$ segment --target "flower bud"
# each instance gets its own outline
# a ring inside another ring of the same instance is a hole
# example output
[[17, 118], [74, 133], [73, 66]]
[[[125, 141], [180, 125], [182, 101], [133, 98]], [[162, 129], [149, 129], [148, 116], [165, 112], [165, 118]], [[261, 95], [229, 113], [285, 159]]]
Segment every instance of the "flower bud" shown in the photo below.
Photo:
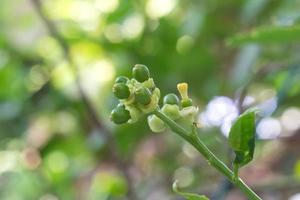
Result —
[[140, 104], [143, 105], [148, 105], [151, 101], [151, 93], [149, 89], [144, 87], [142, 87], [138, 89], [135, 93], [135, 101]]
[[128, 121], [131, 117], [130, 118], [130, 114], [128, 110], [126, 110], [124, 105], [119, 105], [114, 109], [112, 111], [110, 117], [111, 121], [115, 123], [116, 124], [122, 124], [128, 122]]
[[116, 83], [115, 85], [114, 83], [113, 91], [114, 95], [119, 99], [125, 99], [129, 97], [130, 95], [130, 91], [128, 87], [125, 83]]
[[176, 120], [180, 118], [180, 114], [179, 107], [178, 105], [165, 104], [162, 108], [163, 109], [161, 109], [164, 114], [165, 114], [173, 120]]
[[164, 104], [177, 105], [179, 104], [179, 100], [177, 96], [178, 95], [176, 95], [172, 93], [168, 94], [164, 97], [163, 102]]
[[133, 67], [132, 73], [134, 78], [138, 81], [142, 83], [143, 82], [149, 79], [150, 78], [150, 74], [148, 69], [145, 65], [137, 64]]
[[115, 83], [125, 83], [126, 84], [129, 79], [127, 77], [123, 76], [120, 76], [116, 78]]
[[154, 115], [150, 115], [149, 117], [148, 115], [147, 121], [148, 119], [148, 124], [150, 128], [153, 132], [163, 132], [166, 128], [166, 126], [164, 122], [160, 119]]

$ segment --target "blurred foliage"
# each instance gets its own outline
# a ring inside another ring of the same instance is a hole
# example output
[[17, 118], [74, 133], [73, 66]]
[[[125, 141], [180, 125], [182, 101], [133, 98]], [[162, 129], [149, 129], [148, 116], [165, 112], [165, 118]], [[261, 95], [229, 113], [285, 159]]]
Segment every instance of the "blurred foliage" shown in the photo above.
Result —
[[227, 41], [229, 45], [238, 45], [248, 43], [281, 43], [296, 42], [299, 40], [300, 36], [300, 27], [298, 26], [286, 26], [288, 27], [282, 26], [278, 27], [274, 26], [276, 27], [264, 27], [258, 28], [254, 30], [249, 33], [243, 34], [241, 34], [232, 38]]
[[[241, 171], [243, 178], [257, 189], [265, 200], [272, 193], [271, 198], [287, 199], [299, 191], [299, 133], [300, 105], [299, 34], [300, 4], [299, 0], [277, 1], [273, 0], [229, 1], [203, 0], [127, 0], [42, 0], [42, 12], [55, 26], [68, 46], [73, 63], [69, 62], [59, 41], [51, 34], [32, 3], [35, 0], [1, 0], [0, 12], [0, 199], [6, 200], [93, 199], [128, 199], [127, 194], [132, 189], [141, 200], [178, 199], [171, 191], [172, 179], [178, 179], [181, 187], [187, 187], [196, 193], [214, 196], [223, 178], [209, 167], [193, 149], [178, 138], [166, 133], [158, 135], [150, 133], [145, 119], [134, 125], [114, 126], [109, 120], [109, 112], [118, 103], [111, 91], [114, 78], [118, 75], [130, 75], [133, 64], [140, 63], [147, 65], [163, 95], [170, 92], [176, 92], [176, 83], [189, 82], [191, 95], [200, 108], [200, 122], [203, 126], [201, 138], [225, 161], [232, 159], [227, 146], [226, 131], [239, 107], [238, 100], [242, 90], [246, 88], [244, 106], [259, 105], [266, 113], [257, 126], [258, 143], [253, 164]], [[84, 92], [91, 103], [101, 123], [100, 128], [95, 125], [78, 90], [73, 67], [74, 63], [78, 68], [77, 72]], [[109, 133], [117, 145], [115, 150], [127, 166], [119, 166], [111, 155], [111, 142], [104, 136]], [[236, 196], [231, 197], [229, 192], [228, 199], [242, 199]], [[130, 179], [124, 173], [128, 168]]]

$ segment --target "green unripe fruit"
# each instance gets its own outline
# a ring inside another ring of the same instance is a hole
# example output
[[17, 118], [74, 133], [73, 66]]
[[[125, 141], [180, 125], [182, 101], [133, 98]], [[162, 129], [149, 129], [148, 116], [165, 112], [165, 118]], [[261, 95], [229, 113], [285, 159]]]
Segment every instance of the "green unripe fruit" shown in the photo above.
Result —
[[128, 80], [130, 80], [126, 77], [124, 76], [120, 76], [116, 78], [115, 83], [127, 83]]
[[168, 94], [164, 97], [163, 102], [164, 104], [177, 105], [179, 104], [179, 98], [177, 97], [178, 96], [172, 93], [171, 93], [169, 94]]
[[115, 123], [116, 124], [122, 124], [128, 122], [128, 121], [131, 117], [130, 118], [130, 114], [128, 110], [126, 110], [124, 105], [119, 105], [114, 109], [112, 111], [110, 117], [111, 121]]
[[192, 106], [192, 101], [189, 97], [189, 99], [185, 99], [181, 101], [181, 105], [183, 108], [187, 107]]
[[150, 90], [148, 88], [142, 87], [138, 89], [135, 93], [135, 101], [140, 104], [143, 105], [148, 105], [151, 101], [151, 95], [152, 97]]
[[149, 79], [150, 78], [150, 74], [148, 69], [145, 65], [137, 64], [133, 67], [132, 73], [134, 78], [138, 81], [142, 83], [143, 82]]
[[128, 87], [125, 83], [116, 83], [115, 85], [114, 83], [113, 91], [114, 95], [119, 99], [125, 99], [129, 97], [130, 95], [130, 91]]

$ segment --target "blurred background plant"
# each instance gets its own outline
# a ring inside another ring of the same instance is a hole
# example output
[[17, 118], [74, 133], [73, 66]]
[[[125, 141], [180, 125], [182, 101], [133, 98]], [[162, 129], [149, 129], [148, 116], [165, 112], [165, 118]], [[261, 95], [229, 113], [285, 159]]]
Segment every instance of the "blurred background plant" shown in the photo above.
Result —
[[258, 105], [263, 112], [263, 117], [257, 124], [257, 145], [254, 161], [241, 170], [241, 177], [264, 199], [279, 199], [300, 200], [300, 61], [299, 57], [300, 43], [300, 2], [296, 0], [281, 1], [269, 0], [234, 1], [198, 0], [134, 0], [1, 0], [0, 12], [0, 199], [7, 200], [123, 199], [168, 200], [181, 199], [172, 192], [171, 186], [174, 179], [178, 180], [181, 188], [208, 196], [212, 199], [245, 199], [242, 195], [212, 169], [194, 149], [172, 134], [152, 134], [144, 120], [132, 125], [115, 126], [109, 120], [109, 112], [118, 103], [110, 90], [116, 75], [129, 75], [134, 64], [142, 63], [148, 66], [163, 95], [176, 91], [176, 83], [189, 82], [190, 94], [200, 108], [199, 122], [202, 127], [201, 139], [219, 156], [229, 163], [234, 158], [227, 145], [227, 136], [232, 122], [242, 111], [252, 105]]

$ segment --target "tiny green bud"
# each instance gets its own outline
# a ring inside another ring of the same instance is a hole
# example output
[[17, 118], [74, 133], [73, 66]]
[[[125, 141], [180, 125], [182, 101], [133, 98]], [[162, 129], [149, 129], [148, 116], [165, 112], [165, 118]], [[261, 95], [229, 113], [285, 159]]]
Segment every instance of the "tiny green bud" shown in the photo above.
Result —
[[176, 95], [172, 93], [168, 94], [164, 97], [163, 102], [165, 104], [177, 105], [179, 104], [179, 100], [177, 96], [178, 95]]
[[129, 97], [130, 95], [130, 91], [128, 87], [125, 83], [116, 83], [115, 85], [114, 83], [113, 91], [114, 95], [119, 99], [125, 99]]
[[166, 126], [164, 122], [160, 119], [154, 115], [150, 115], [149, 117], [148, 115], [147, 121], [148, 119], [148, 124], [150, 128], [153, 132], [163, 132], [166, 128]]
[[130, 114], [128, 110], [126, 110], [124, 105], [119, 105], [114, 109], [112, 111], [110, 117], [111, 121], [115, 123], [116, 124], [122, 124], [128, 122], [128, 121], [131, 117], [130, 118]]
[[116, 78], [115, 83], [127, 83], [128, 80], [130, 80], [126, 77], [124, 76], [120, 76]]
[[149, 89], [144, 87], [142, 87], [138, 89], [135, 93], [135, 98], [136, 102], [142, 105], [148, 105], [151, 101], [151, 93]]
[[188, 99], [184, 99], [181, 101], [181, 105], [183, 108], [192, 106], [192, 101], [189, 97]]
[[150, 78], [150, 74], [148, 68], [144, 65], [140, 64], [136, 64], [133, 68], [132, 73], [134, 78], [138, 81], [142, 83], [143, 82], [149, 79]]

